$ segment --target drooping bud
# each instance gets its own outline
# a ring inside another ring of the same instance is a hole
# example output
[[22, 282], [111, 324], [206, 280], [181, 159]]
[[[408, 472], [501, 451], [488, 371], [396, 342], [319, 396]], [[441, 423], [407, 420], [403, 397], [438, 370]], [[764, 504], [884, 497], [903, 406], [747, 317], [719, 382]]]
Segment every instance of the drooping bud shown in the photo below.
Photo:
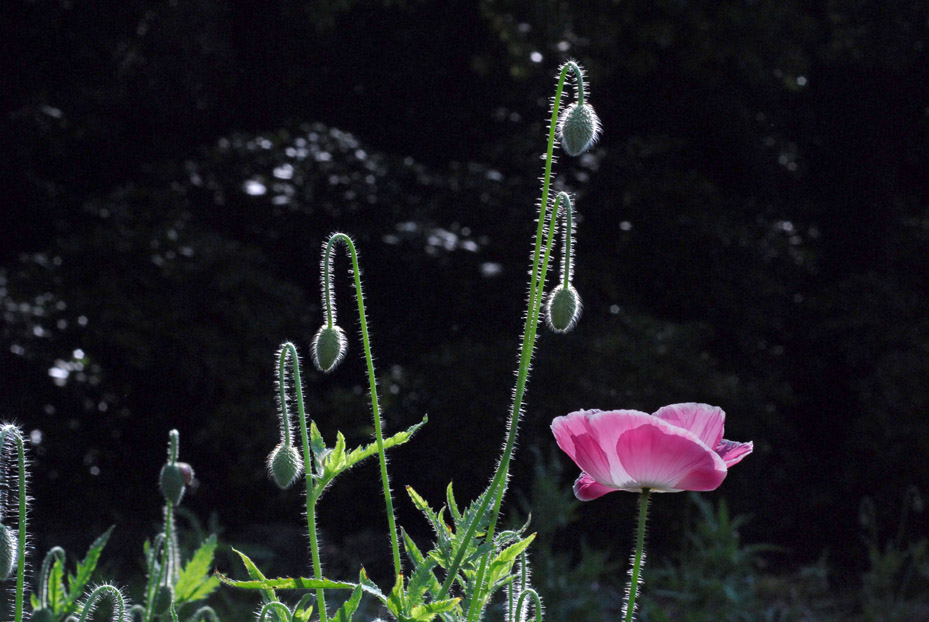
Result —
[[160, 485], [164, 498], [176, 506], [181, 502], [187, 485], [193, 480], [194, 472], [190, 464], [179, 462], [164, 464], [160, 474]]
[[153, 605], [153, 611], [158, 615], [163, 615], [168, 612], [174, 599], [174, 591], [171, 585], [161, 585], [155, 593]]
[[17, 555], [17, 548], [16, 532], [6, 526], [0, 525], [0, 581], [6, 580], [11, 574], [14, 567]]
[[45, 607], [34, 610], [30, 618], [31, 622], [56, 622], [57, 618], [51, 609]]
[[267, 463], [269, 474], [272, 479], [280, 488], [285, 489], [290, 487], [303, 471], [303, 462], [297, 450], [291, 445], [278, 444], [268, 457]]
[[342, 329], [333, 324], [332, 326], [324, 325], [316, 334], [312, 342], [312, 357], [315, 367], [325, 373], [332, 371], [344, 358], [347, 348], [347, 340]]
[[573, 329], [579, 319], [582, 307], [580, 298], [575, 288], [571, 285], [565, 286], [559, 285], [550, 293], [546, 305], [546, 320], [550, 329], [557, 333], [566, 333]]
[[589, 149], [598, 139], [601, 127], [600, 122], [592, 106], [588, 103], [572, 103], [566, 108], [559, 121], [558, 129], [561, 146], [568, 155], [577, 156]]

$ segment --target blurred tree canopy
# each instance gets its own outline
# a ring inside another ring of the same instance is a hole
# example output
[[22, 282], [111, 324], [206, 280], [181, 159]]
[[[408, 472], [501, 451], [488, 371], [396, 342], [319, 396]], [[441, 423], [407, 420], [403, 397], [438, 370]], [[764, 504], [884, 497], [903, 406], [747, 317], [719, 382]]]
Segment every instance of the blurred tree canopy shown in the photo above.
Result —
[[[428, 411], [431, 421], [414, 443], [396, 451], [391, 464], [398, 497], [407, 482], [437, 501], [451, 478], [460, 496], [477, 494], [493, 472], [509, 403], [553, 77], [560, 62], [574, 57], [588, 69], [591, 97], [606, 130], [592, 153], [556, 163], [557, 186], [575, 193], [579, 215], [575, 280], [586, 310], [574, 334], [540, 339], [521, 437], [524, 445], [551, 446], [550, 418], [582, 407], [656, 409], [677, 401], [707, 401], [728, 411], [727, 437], [755, 441], [756, 451], [722, 487], [735, 512], [748, 512], [747, 538], [789, 546], [791, 565], [829, 553], [843, 563], [859, 563], [857, 508], [862, 496], [874, 496], [892, 516], [907, 486], [929, 487], [929, 189], [929, 5], [906, 0], [571, 2], [511, 0], [474, 2], [221, 2], [217, 0], [94, 2], [10, 0], [0, 7], [4, 70], [3, 226], [0, 230], [0, 417], [18, 420], [34, 438], [34, 523], [40, 550], [115, 522], [131, 534], [159, 517], [155, 483], [169, 428], [181, 430], [181, 452], [203, 482], [189, 504], [204, 516], [214, 509], [231, 534], [246, 534], [257, 523], [293, 520], [299, 502], [269, 485], [262, 461], [276, 442], [273, 359], [276, 346], [290, 338], [304, 351], [321, 320], [318, 252], [328, 233], [344, 229], [358, 241], [388, 428], [406, 427]], [[347, 364], [330, 378], [304, 367], [311, 414], [327, 436], [341, 428], [357, 444], [371, 435], [360, 343], [354, 340]], [[356, 505], [377, 490], [373, 471], [338, 482], [322, 505], [321, 526], [339, 546], [341, 516], [355, 506], [358, 529], [381, 529], [381, 516]], [[616, 546], [617, 513], [632, 511], [633, 500], [615, 494], [583, 508], [580, 524], [593, 542]], [[356, 327], [344, 256], [335, 262], [343, 328]], [[515, 487], [532, 475], [527, 451], [515, 464]], [[401, 501], [400, 522], [425, 530]], [[655, 515], [673, 530], [674, 511]]]

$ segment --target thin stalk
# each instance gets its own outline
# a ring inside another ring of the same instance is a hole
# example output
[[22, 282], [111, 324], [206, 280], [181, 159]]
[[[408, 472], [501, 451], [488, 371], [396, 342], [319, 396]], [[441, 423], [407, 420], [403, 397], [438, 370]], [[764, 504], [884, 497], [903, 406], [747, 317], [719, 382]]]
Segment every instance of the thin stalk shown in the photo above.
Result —
[[632, 571], [629, 594], [627, 600], [625, 617], [624, 622], [630, 622], [633, 620], [635, 611], [635, 604], [644, 554], [644, 546], [648, 507], [651, 489], [645, 488], [641, 492], [637, 532], [636, 539], [636, 547]]
[[3, 450], [7, 436], [11, 435], [17, 451], [19, 506], [18, 531], [16, 591], [15, 597], [14, 618], [15, 622], [23, 622], [23, 602], [27, 519], [26, 472], [24, 440], [19, 430], [15, 425], [9, 424], [0, 429], [0, 451]]
[[[352, 241], [346, 234], [336, 233], [331, 236], [326, 248], [326, 257], [324, 263], [327, 270], [330, 263], [331, 251], [336, 242], [343, 242], [348, 249], [351, 257], [358, 310], [367, 370], [380, 468], [392, 549], [395, 576], [401, 575], [401, 565], [398, 538], [392, 500], [390, 490], [377, 393], [376, 379], [367, 326], [363, 294], [360, 277], [360, 272], [356, 250]], [[327, 286], [326, 291], [327, 307], [331, 324], [331, 305]], [[328, 273], [323, 277], [328, 284], [329, 278]]]
[[[323, 578], [322, 573], [317, 534], [315, 507], [318, 499], [311, 472], [312, 458], [307, 427], [307, 422], [298, 357], [295, 346], [287, 341], [280, 350], [279, 385], [284, 388], [285, 384], [284, 372], [286, 360], [289, 354], [295, 390], [299, 423], [301, 432], [303, 455], [306, 472], [305, 478], [306, 490], [306, 512], [309, 538], [315, 578], [319, 580]], [[321, 588], [317, 588], [317, 603], [321, 622], [328, 622], [325, 600], [325, 591]], [[288, 420], [289, 416], [286, 409], [286, 396], [282, 387], [282, 399], [283, 419]]]
[[[544, 273], [548, 262], [540, 266], [540, 256], [551, 182], [551, 173], [558, 117], [565, 80], [569, 71], [573, 71], [578, 79], [578, 85], [582, 86], [581, 71], [574, 62], [564, 64], [560, 74], [553, 103], [543, 178], [542, 196], [540, 203], [541, 210], [534, 243], [528, 307], [521, 344], [516, 386], [508, 427], [507, 441], [489, 490], [489, 494], [485, 496], [478, 510], [478, 517], [484, 513], [491, 497], [495, 497], [495, 511], [492, 515], [486, 538], [487, 543], [492, 541], [509, 465], [514, 448], [519, 416], [521, 412], [535, 340], [541, 305], [541, 289], [544, 284]], [[474, 521], [466, 533], [462, 545], [451, 566], [438, 598], [445, 598], [456, 576], [468, 544], [474, 535], [478, 521]], [[468, 619], [472, 621], [479, 600], [476, 593], [472, 599]], [[476, 584], [481, 591], [484, 572], [479, 570]], [[482, 570], [486, 568], [488, 555], [482, 561]], [[584, 88], [578, 88], [579, 100]]]

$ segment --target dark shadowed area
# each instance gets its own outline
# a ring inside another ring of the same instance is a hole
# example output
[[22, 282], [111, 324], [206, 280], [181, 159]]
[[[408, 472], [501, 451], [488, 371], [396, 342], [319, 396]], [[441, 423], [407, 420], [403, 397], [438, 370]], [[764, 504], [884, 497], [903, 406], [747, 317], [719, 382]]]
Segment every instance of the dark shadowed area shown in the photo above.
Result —
[[[195, 468], [197, 481], [183, 505], [231, 545], [250, 548], [270, 575], [310, 573], [299, 490], [279, 491], [267, 478], [264, 459], [278, 441], [274, 356], [281, 342], [292, 340], [301, 352], [308, 411], [330, 443], [340, 429], [353, 446], [370, 440], [373, 432], [349, 261], [341, 251], [334, 264], [339, 321], [350, 338], [348, 358], [334, 374], [322, 375], [308, 361], [310, 339], [322, 323], [319, 251], [330, 233], [344, 230], [358, 245], [386, 430], [394, 433], [429, 415], [429, 424], [389, 459], [399, 522], [417, 538], [431, 535], [403, 489], [408, 484], [439, 506], [451, 480], [460, 499], [473, 499], [489, 483], [503, 442], [523, 318], [550, 104], [560, 63], [574, 58], [588, 70], [589, 95], [605, 130], [589, 154], [555, 162], [555, 187], [573, 193], [578, 214], [574, 280], [585, 309], [572, 334], [541, 332], [507, 502], [515, 521], [539, 487], [539, 469], [568, 491], [578, 470], [554, 445], [551, 418], [584, 408], [656, 410], [665, 404], [698, 400], [727, 411], [726, 437], [755, 443], [755, 450], [707, 500], [747, 519], [739, 528], [743, 543], [766, 545], [761, 571], [777, 577], [826, 563], [830, 592], [855, 593], [875, 559], [864, 542], [892, 542], [904, 513], [911, 513], [902, 542], [924, 537], [929, 527], [919, 496], [929, 490], [929, 4], [901, 0], [625, 2], [271, 0], [259, 3], [195, 0], [99, 2], [8, 0], [0, 7], [2, 79], [0, 243], [0, 419], [18, 422], [31, 440], [33, 564], [52, 545], [80, 552], [110, 525], [117, 525], [102, 565], [129, 574], [141, 568], [142, 543], [162, 518], [157, 483], [170, 428], [181, 431], [180, 456]], [[376, 462], [341, 477], [321, 501], [319, 521], [329, 575], [390, 574], [389, 551]], [[635, 512], [635, 495], [614, 494], [573, 509], [573, 521], [552, 528], [547, 546], [576, 563], [582, 550], [602, 551], [619, 566], [598, 580], [621, 591]], [[682, 547], [693, 508], [686, 495], [662, 495], [653, 501], [650, 559], [670, 558]], [[544, 503], [532, 509], [534, 521], [551, 521]], [[225, 549], [218, 562], [228, 572], [237, 563]], [[926, 551], [914, 575], [929, 580]]]

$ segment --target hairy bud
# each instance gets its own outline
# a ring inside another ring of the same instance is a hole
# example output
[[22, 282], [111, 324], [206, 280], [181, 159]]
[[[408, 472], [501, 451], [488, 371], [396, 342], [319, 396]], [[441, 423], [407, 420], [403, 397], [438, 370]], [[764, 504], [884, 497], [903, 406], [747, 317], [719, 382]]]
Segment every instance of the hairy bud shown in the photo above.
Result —
[[600, 122], [592, 106], [587, 103], [582, 104], [572, 103], [566, 108], [559, 121], [558, 128], [561, 145], [565, 152], [571, 156], [578, 156], [591, 147], [596, 141], [600, 132]]
[[579, 319], [581, 310], [581, 301], [575, 288], [570, 285], [566, 287], [559, 285], [550, 293], [546, 306], [546, 320], [550, 329], [557, 333], [566, 333], [573, 329]]
[[160, 585], [154, 597], [153, 610], [157, 615], [164, 615], [169, 611], [174, 599], [174, 591], [171, 585]]
[[314, 364], [319, 370], [326, 373], [332, 371], [344, 358], [347, 348], [347, 340], [342, 329], [335, 325], [331, 327], [325, 325], [315, 334], [312, 344], [312, 356]]
[[5, 580], [10, 576], [15, 565], [17, 554], [17, 545], [16, 534], [13, 530], [0, 524], [0, 581]]
[[33, 611], [31, 618], [30, 617], [31, 622], [56, 622], [57, 618], [52, 610], [48, 608], [40, 608]]
[[291, 445], [278, 444], [268, 457], [267, 463], [270, 476], [277, 486], [283, 489], [289, 488], [295, 481], [303, 471], [303, 462], [297, 450]]
[[193, 480], [194, 472], [190, 464], [179, 462], [165, 464], [160, 473], [160, 486], [165, 499], [174, 505], [178, 505], [183, 497], [186, 487]]

